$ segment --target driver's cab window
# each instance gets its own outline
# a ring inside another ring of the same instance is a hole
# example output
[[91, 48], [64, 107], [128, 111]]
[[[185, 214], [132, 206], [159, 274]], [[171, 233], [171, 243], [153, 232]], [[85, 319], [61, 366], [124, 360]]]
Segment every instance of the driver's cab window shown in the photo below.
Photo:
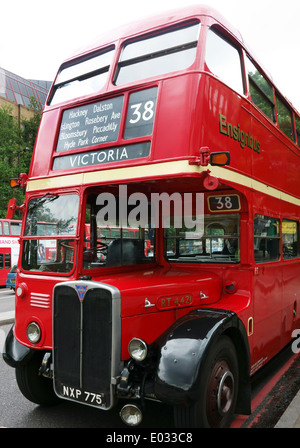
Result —
[[[118, 199], [115, 203], [115, 212], [109, 217], [107, 213], [103, 213], [103, 208], [97, 204], [97, 199], [98, 195], [93, 194], [88, 197], [86, 209], [84, 232], [83, 269], [92, 269], [105, 267], [124, 266], [149, 263], [154, 262], [155, 235], [155, 231], [151, 228], [149, 215], [149, 222], [136, 223], [134, 226], [130, 225], [127, 220], [121, 223], [118, 214]], [[128, 207], [128, 214], [132, 211]]]

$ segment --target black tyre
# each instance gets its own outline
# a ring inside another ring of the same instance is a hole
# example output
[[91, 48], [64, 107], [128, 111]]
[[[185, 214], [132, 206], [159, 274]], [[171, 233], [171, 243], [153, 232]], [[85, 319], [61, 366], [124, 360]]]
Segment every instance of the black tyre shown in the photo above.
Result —
[[53, 382], [48, 378], [39, 375], [39, 368], [40, 368], [44, 353], [37, 352], [25, 365], [16, 367], [16, 377], [17, 383], [19, 388], [22, 393], [28, 400], [40, 405], [52, 405], [57, 404], [60, 400], [56, 395], [53, 388]]
[[198, 397], [194, 404], [189, 407], [174, 407], [174, 419], [176, 427], [195, 428], [223, 428], [229, 426], [233, 418], [238, 392], [238, 363], [235, 348], [229, 337], [223, 336], [214, 344], [209, 353], [204, 366], [202, 366], [199, 380]]

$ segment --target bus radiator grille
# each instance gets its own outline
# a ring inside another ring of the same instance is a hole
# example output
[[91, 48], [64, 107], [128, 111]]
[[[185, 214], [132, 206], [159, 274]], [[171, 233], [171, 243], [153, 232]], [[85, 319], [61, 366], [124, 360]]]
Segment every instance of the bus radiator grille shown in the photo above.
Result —
[[88, 289], [82, 301], [74, 287], [61, 285], [55, 289], [53, 308], [54, 317], [53, 322], [54, 381], [55, 390], [59, 394], [64, 388], [73, 388], [95, 394], [100, 394], [104, 397], [107, 404], [110, 400], [111, 366], [112, 336], [112, 296], [110, 292], [100, 288]]

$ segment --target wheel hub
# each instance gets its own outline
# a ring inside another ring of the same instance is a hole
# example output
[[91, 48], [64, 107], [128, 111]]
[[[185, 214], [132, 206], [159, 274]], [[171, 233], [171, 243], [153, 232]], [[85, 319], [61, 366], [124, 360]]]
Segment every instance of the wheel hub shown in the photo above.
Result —
[[218, 427], [222, 419], [227, 415], [231, 408], [234, 396], [234, 377], [227, 362], [223, 360], [219, 360], [215, 365], [210, 378], [208, 388], [207, 412], [208, 418], [212, 427]]
[[232, 373], [229, 371], [225, 371], [222, 376], [219, 385], [217, 395], [217, 401], [218, 411], [220, 415], [224, 416], [229, 410], [231, 406], [233, 397], [234, 383], [234, 379]]

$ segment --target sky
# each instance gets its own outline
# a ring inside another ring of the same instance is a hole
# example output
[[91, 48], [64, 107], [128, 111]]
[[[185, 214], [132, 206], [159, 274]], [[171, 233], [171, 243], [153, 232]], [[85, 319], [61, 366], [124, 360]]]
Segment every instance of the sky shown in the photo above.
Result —
[[197, 4], [206, 4], [216, 9], [236, 28], [240, 31], [247, 45], [273, 79], [282, 94], [290, 100], [300, 113], [300, 85], [299, 81], [300, 63], [299, 53], [300, 31], [299, 23], [300, 11], [300, 0], [294, 0], [193, 0], [53, 0], [45, 2], [38, 0], [15, 0], [13, 1], [2, 1], [0, 8], [0, 67], [28, 79], [40, 79], [52, 81], [61, 63], [81, 48], [96, 40], [102, 33], [134, 21], [169, 10]]

